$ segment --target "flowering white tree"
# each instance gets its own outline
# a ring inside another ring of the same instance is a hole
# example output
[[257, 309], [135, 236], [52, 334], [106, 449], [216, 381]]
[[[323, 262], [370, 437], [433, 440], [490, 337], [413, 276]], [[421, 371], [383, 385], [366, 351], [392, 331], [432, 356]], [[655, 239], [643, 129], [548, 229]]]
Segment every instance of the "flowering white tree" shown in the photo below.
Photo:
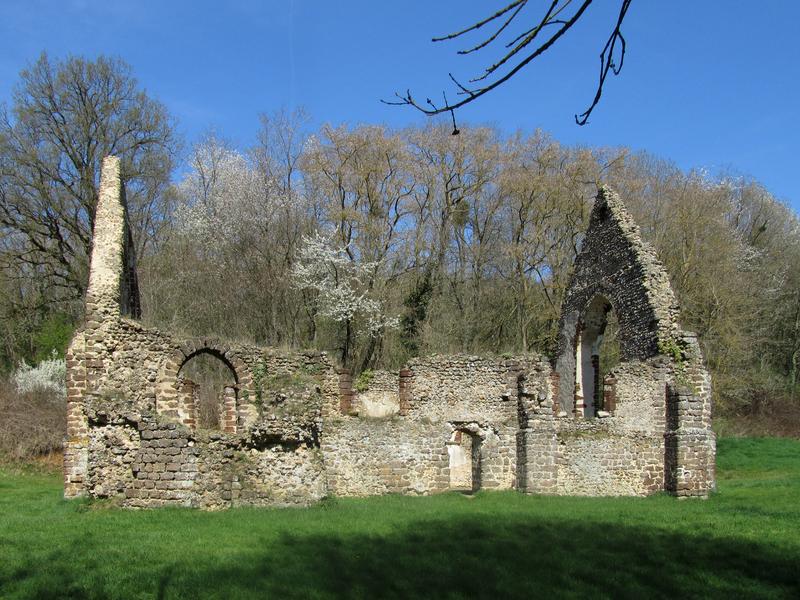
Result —
[[346, 363], [351, 348], [354, 335], [361, 334], [377, 337], [385, 329], [398, 328], [399, 317], [386, 314], [382, 303], [371, 295], [374, 276], [379, 266], [377, 262], [358, 262], [351, 257], [346, 248], [336, 247], [326, 236], [316, 233], [311, 236], [304, 236], [298, 259], [291, 272], [293, 283], [297, 288], [313, 292], [317, 314], [345, 326], [342, 350], [342, 360]]
[[66, 398], [66, 362], [53, 351], [51, 358], [43, 360], [35, 367], [28, 365], [23, 359], [14, 373], [13, 379], [17, 389], [20, 394], [38, 391], [50, 392], [61, 398]]
[[222, 245], [232, 240], [239, 239], [246, 227], [269, 220], [268, 187], [242, 154], [227, 147], [216, 138], [210, 137], [195, 147], [190, 163], [190, 169], [177, 187], [182, 201], [175, 214], [177, 229], [181, 234], [197, 239], [202, 239], [207, 249], [220, 250]]

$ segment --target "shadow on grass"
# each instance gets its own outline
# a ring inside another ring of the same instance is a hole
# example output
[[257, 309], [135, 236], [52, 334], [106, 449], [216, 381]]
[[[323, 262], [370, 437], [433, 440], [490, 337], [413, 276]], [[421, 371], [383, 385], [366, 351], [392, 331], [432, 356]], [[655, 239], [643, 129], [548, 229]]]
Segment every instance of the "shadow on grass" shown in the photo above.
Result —
[[225, 582], [220, 589], [237, 588], [244, 592], [267, 589], [276, 594], [304, 596], [317, 595], [374, 597], [378, 596], [477, 597], [583, 596], [674, 597], [715, 592], [720, 595], [786, 593], [797, 588], [797, 563], [768, 548], [728, 541], [709, 541], [633, 528], [555, 523], [505, 523], [493, 525], [467, 520], [455, 524], [421, 523], [417, 530], [383, 538], [359, 537], [345, 541], [322, 537], [295, 538], [284, 537], [273, 551], [263, 554], [256, 563], [231, 569], [226, 567], [210, 570], [208, 581]]
[[[70, 548], [71, 557], [62, 552], [52, 554], [47, 565], [25, 565], [0, 587], [36, 597], [126, 597], [193, 598], [197, 597], [326, 598], [428, 597], [432, 598], [651, 597], [800, 597], [797, 574], [798, 556], [766, 545], [725, 538], [709, 539], [655, 529], [539, 520], [520, 516], [500, 519], [475, 517], [414, 523], [414, 527], [379, 536], [282, 535], [272, 539], [253, 539], [249, 547], [208, 547], [208, 554], [194, 554], [198, 560], [170, 556], [153, 565], [105, 565], [100, 554], [85, 561], [88, 548]], [[138, 574], [120, 586], [109, 586], [108, 568], [133, 568]], [[90, 574], [69, 569], [74, 553], [85, 553], [80, 562], [99, 563], [97, 572]]]

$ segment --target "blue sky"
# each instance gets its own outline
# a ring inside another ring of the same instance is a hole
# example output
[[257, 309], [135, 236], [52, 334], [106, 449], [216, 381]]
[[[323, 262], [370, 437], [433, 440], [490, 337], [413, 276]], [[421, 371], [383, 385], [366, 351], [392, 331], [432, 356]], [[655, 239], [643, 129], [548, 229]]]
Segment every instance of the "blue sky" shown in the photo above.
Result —
[[[430, 38], [467, 24], [502, 5], [502, 1], [454, 0], [391, 2], [359, 0], [194, 0], [2, 0], [0, 7], [0, 101], [8, 102], [19, 71], [45, 51], [52, 56], [114, 54], [130, 63], [143, 88], [167, 105], [190, 142], [210, 128], [243, 147], [253, 142], [260, 113], [304, 105], [316, 123], [384, 123], [395, 126], [423, 123], [425, 117], [410, 108], [388, 107], [378, 101], [408, 87], [419, 96], [440, 97], [449, 70], [466, 79], [491, 58], [471, 62], [454, 55], [459, 43], [431, 44]], [[729, 171], [759, 179], [777, 196], [800, 211], [799, 159], [800, 55], [800, 3], [793, 0], [634, 0], [624, 27], [628, 48], [623, 74], [608, 81], [604, 95], [588, 126], [576, 127], [572, 116], [588, 107], [596, 86], [599, 54], [619, 0], [596, 0], [584, 19], [561, 44], [506, 85], [459, 111], [459, 122], [494, 125], [505, 131], [544, 129], [563, 143], [605, 146], [625, 145], [671, 159], [683, 168], [702, 167], [712, 172]]]

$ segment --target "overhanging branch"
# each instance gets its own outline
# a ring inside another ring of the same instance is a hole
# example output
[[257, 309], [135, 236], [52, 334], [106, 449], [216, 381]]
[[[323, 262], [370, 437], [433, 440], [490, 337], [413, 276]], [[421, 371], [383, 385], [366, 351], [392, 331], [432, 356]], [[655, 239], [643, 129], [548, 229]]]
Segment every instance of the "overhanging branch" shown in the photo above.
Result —
[[[545, 53], [580, 20], [594, 0], [552, 0], [544, 14], [533, 26], [516, 35], [504, 45], [509, 50], [465, 85], [451, 73], [447, 75], [457, 89], [458, 100], [438, 106], [428, 97], [424, 103], [418, 101], [408, 89], [405, 94], [395, 93], [395, 100], [381, 100], [387, 105], [409, 105], [429, 116], [450, 112], [454, 122], [454, 132], [456, 132], [454, 111], [484, 95], [509, 80], [535, 59]], [[599, 102], [609, 71], [618, 76], [622, 68], [626, 49], [626, 42], [621, 32], [622, 25], [632, 0], [622, 0], [617, 20], [600, 55], [601, 65], [598, 86], [592, 102], [587, 110], [575, 117], [577, 125], [584, 125]], [[493, 23], [500, 25], [491, 34], [469, 47], [458, 51], [462, 55], [484, 50], [513, 24], [527, 5], [529, 0], [515, 0], [489, 16], [453, 33], [433, 38], [434, 42], [447, 41], [459, 38]], [[544, 31], [553, 27], [557, 29], [537, 45], [533, 45]], [[578, 5], [571, 14], [566, 10], [573, 5]]]

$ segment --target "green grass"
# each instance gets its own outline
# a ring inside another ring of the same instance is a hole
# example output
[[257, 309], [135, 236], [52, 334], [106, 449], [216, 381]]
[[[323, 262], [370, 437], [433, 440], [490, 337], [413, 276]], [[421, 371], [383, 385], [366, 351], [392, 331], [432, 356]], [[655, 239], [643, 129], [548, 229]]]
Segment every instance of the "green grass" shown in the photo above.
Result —
[[324, 598], [427, 597], [431, 598], [630, 597], [800, 598], [800, 442], [782, 439], [724, 439], [719, 442], [718, 492], [708, 501], [682, 501], [669, 497], [604, 499], [531, 497], [513, 493], [481, 493], [473, 497], [448, 494], [425, 498], [389, 497], [333, 500], [309, 509], [237, 509], [215, 513], [178, 509], [143, 511], [120, 510], [104, 504], [62, 500], [60, 482], [54, 475], [0, 471], [0, 598], [192, 598], [201, 597]]

